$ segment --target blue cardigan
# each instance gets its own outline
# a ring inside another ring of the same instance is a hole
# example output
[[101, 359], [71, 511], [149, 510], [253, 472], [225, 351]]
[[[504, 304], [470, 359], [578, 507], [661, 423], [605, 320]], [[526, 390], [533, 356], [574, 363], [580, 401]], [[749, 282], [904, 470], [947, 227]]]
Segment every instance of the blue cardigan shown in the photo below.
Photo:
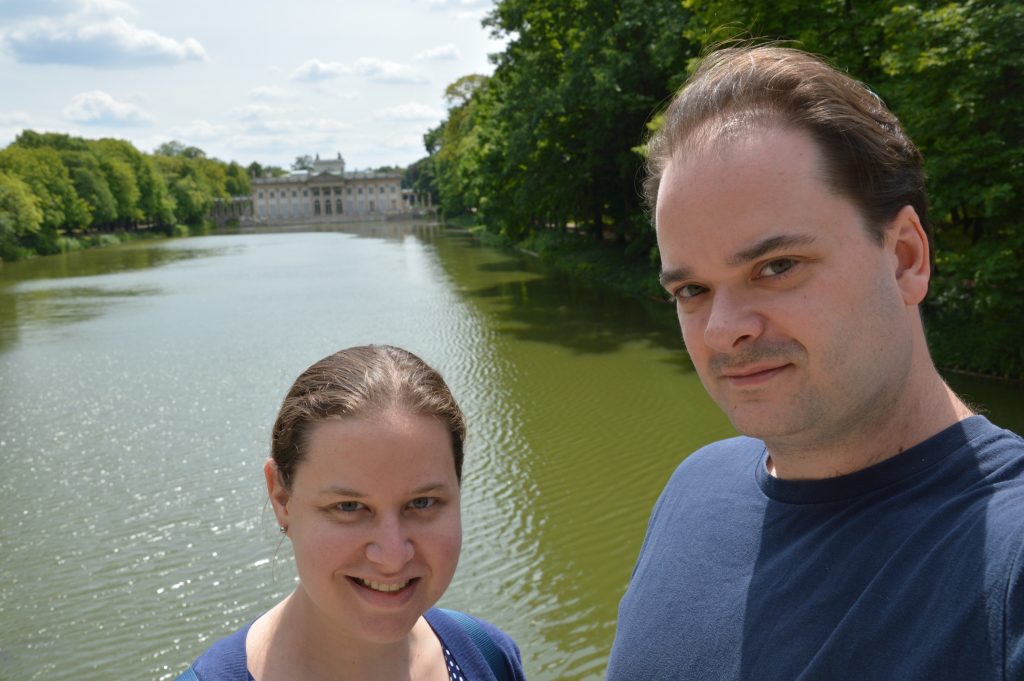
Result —
[[[252, 623], [250, 622], [239, 630], [214, 644], [200, 656], [179, 680], [196, 678], [200, 681], [255, 681], [248, 671], [245, 644], [247, 634]], [[462, 670], [467, 681], [497, 681], [484, 656], [469, 636], [456, 621], [439, 609], [433, 608], [423, 615], [444, 646], [450, 651]], [[519, 650], [513, 640], [502, 631], [485, 621], [473, 618], [487, 632], [502, 654], [510, 678], [514, 681], [525, 681]]]

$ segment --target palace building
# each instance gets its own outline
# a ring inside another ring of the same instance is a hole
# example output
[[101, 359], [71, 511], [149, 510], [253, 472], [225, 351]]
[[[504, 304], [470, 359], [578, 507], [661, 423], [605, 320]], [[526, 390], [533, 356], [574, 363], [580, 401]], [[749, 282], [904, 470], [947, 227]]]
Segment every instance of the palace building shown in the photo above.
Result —
[[322, 160], [317, 156], [312, 170], [295, 171], [279, 177], [252, 178], [252, 197], [253, 217], [258, 222], [332, 222], [352, 220], [384, 219], [415, 214], [423, 206], [416, 196], [401, 190], [401, 174], [396, 172], [347, 171], [340, 152], [336, 159]]

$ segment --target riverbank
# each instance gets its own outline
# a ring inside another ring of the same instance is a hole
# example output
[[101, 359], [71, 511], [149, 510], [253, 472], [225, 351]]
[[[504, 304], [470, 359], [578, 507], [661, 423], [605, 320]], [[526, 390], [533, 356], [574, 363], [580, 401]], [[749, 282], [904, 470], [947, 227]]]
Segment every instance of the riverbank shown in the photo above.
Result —
[[[464, 229], [477, 236], [484, 246], [512, 249], [537, 257], [549, 269], [586, 283], [604, 287], [625, 295], [650, 300], [668, 300], [657, 280], [658, 263], [656, 250], [645, 254], [631, 254], [609, 244], [595, 242], [571, 232], [545, 232], [517, 242], [504, 236], [491, 233], [467, 218], [446, 221], [448, 226]], [[1011, 327], [1024, 321], [1008, 320], [997, 329], [986, 329], [955, 306], [943, 306], [948, 297], [936, 290], [949, 283], [935, 279], [932, 292], [921, 308], [930, 349], [936, 364], [942, 371], [1005, 380], [1014, 384], [1024, 384], [1024, 371], [1019, 369], [1024, 362], [1020, 357], [1024, 350], [1009, 343], [1009, 339], [1021, 335]]]
[[0, 266], [5, 262], [15, 262], [27, 260], [46, 255], [53, 255], [114, 246], [129, 242], [206, 235], [222, 229], [226, 232], [232, 228], [218, 228], [211, 222], [203, 225], [191, 226], [179, 224], [169, 228], [146, 228], [127, 230], [81, 232], [70, 234], [60, 234], [53, 242], [53, 252], [40, 253], [24, 247], [18, 249], [12, 254], [16, 257], [0, 258]]

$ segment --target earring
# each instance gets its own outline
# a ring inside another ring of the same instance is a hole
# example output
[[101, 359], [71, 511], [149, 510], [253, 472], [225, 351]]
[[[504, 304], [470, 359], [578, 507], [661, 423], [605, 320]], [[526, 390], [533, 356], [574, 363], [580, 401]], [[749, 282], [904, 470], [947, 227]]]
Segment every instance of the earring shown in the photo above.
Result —
[[279, 526], [279, 532], [283, 534], [286, 534], [287, 532], [287, 527], [285, 526]]

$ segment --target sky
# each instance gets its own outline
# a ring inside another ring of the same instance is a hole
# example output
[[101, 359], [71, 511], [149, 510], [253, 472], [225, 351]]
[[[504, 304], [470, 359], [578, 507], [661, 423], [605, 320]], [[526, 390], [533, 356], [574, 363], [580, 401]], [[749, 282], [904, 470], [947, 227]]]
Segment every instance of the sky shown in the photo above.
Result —
[[172, 139], [202, 149], [209, 156], [246, 165], [253, 161], [288, 168], [300, 154], [334, 159], [341, 152], [348, 170], [410, 164], [426, 155], [422, 135], [445, 118], [444, 89], [462, 75], [493, 72], [488, 56], [504, 48], [481, 23], [493, 0], [249, 0], [245, 3], [220, 0], [0, 0], [0, 147], [7, 146], [22, 129], [66, 133], [88, 138], [114, 137], [128, 140], [145, 153]]

